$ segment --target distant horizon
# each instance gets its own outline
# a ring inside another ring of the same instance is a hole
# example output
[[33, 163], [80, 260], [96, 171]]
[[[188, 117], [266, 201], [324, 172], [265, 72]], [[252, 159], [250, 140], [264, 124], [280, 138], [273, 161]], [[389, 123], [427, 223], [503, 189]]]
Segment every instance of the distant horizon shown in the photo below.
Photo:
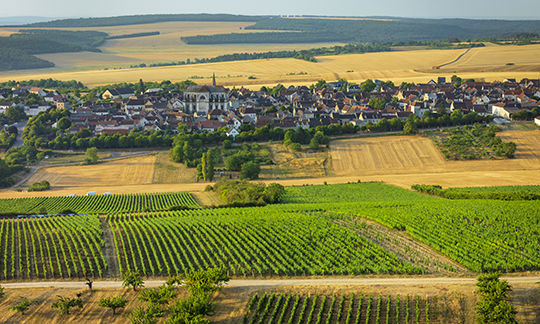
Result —
[[408, 16], [402, 15], [393, 15], [371, 14], [361, 15], [351, 14], [347, 15], [339, 14], [323, 14], [307, 13], [303, 14], [285, 13], [280, 14], [274, 13], [238, 13], [216, 12], [178, 12], [174, 13], [170, 12], [165, 13], [129, 13], [117, 14], [93, 15], [68, 15], [64, 16], [42, 15], [13, 15], [11, 11], [11, 15], [7, 16], [0, 15], [0, 25], [28, 24], [33, 23], [67, 19], [116, 17], [123, 16], [146, 15], [186, 14], [222, 14], [252, 16], [276, 16], [289, 17], [293, 16], [300, 17], [304, 16], [323, 17], [348, 18], [368, 18], [423, 19], [432, 19], [436, 20], [443, 19], [459, 19], [482, 20], [540, 20], [540, 16], [527, 16], [529, 17], [508, 15], [504, 16], [467, 16], [439, 15], [441, 16], [432, 15], [428, 17], [420, 15], [412, 15]]

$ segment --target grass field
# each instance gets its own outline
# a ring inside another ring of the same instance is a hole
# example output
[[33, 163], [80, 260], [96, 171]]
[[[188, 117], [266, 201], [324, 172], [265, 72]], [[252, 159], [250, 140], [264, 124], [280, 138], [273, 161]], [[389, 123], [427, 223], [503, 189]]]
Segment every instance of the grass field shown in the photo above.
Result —
[[156, 157], [156, 163], [152, 183], [157, 184], [189, 183], [196, 182], [196, 176], [197, 172], [195, 168], [188, 168], [183, 164], [173, 162], [169, 157], [168, 152], [159, 152]]
[[273, 160], [274, 164], [261, 166], [261, 170], [260, 179], [273, 179], [277, 177], [282, 178], [313, 178], [330, 176], [332, 171], [328, 151], [310, 152], [306, 146], [302, 152], [292, 152], [287, 148], [280, 144], [273, 144], [267, 146], [270, 158]]

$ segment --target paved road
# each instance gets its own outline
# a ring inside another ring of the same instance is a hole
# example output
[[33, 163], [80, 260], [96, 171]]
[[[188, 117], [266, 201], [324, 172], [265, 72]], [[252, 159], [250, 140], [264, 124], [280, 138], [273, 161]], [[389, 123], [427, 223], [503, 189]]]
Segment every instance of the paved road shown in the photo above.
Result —
[[12, 146], [17, 147], [24, 145], [24, 141], [22, 139], [22, 134], [27, 124], [28, 120], [24, 120], [26, 121], [19, 122], [16, 126], [18, 130], [18, 134], [17, 139], [14, 145]]
[[[441, 277], [437, 278], [423, 277], [414, 277], [410, 278], [333, 278], [311, 279], [273, 279], [261, 280], [257, 279], [249, 280], [231, 280], [226, 287], [267, 287], [290, 286], [332, 286], [355, 285], [424, 285], [447, 284], [476, 284], [476, 278], [463, 278]], [[87, 288], [83, 281], [76, 282], [72, 281], [42, 281], [38, 282], [2, 283], [2, 287], [9, 288]], [[530, 284], [534, 287], [540, 280], [540, 276], [526, 276], [522, 277], [501, 277], [508, 280], [510, 284]], [[120, 288], [123, 281], [117, 280], [115, 281], [95, 281], [92, 288]], [[145, 281], [145, 287], [156, 287], [164, 284], [165, 280], [153, 280], [149, 281]]]

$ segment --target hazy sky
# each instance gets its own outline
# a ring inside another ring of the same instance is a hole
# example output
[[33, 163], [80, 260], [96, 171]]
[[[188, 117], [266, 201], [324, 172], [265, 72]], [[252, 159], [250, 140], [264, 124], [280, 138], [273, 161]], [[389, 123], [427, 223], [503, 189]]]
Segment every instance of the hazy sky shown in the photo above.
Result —
[[93, 0], [89, 1], [81, 0], [25, 0], [22, 6], [7, 6], [8, 0], [0, 0], [0, 4], [6, 1], [2, 7], [9, 10], [2, 10], [0, 17], [21, 16], [33, 16], [61, 18], [66, 17], [112, 16], [138, 14], [175, 13], [224, 13], [256, 15], [260, 14], [283, 15], [302, 15], [379, 16], [418, 17], [433, 18], [448, 17], [510, 19], [540, 19], [540, 0], [522, 0], [518, 2], [510, 2], [502, 0], [457, 0], [451, 1], [415, 0], [411, 1], [397, 0], [368, 1], [362, 0], [343, 0], [339, 1], [317, 0], [272, 0], [258, 1], [236, 0], [206, 0], [200, 1], [188, 0], [159, 0], [155, 1], [139, 0]]

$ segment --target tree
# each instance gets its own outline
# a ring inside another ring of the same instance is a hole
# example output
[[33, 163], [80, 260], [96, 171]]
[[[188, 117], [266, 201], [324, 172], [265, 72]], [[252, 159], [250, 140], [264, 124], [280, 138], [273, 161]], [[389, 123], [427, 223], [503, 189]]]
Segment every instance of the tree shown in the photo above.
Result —
[[106, 308], [111, 308], [113, 311], [113, 315], [115, 315], [115, 313], [116, 309], [125, 307], [129, 301], [129, 300], [125, 299], [121, 296], [118, 296], [113, 298], [111, 297], [107, 298], [103, 298], [99, 300], [99, 307]]
[[231, 278], [227, 274], [227, 269], [222, 264], [222, 266], [204, 270], [196, 271], [192, 270], [186, 274], [171, 278], [166, 282], [170, 286], [177, 284], [186, 287], [187, 290], [193, 294], [210, 294], [222, 290], [224, 284], [228, 282]]
[[242, 166], [243, 159], [239, 156], [240, 155], [235, 154], [226, 158], [225, 162], [225, 166], [228, 171], [238, 171]]
[[8, 127], [7, 132], [7, 133], [11, 135], [13, 134], [18, 135], [18, 131], [17, 127], [16, 127], [12, 125], [13, 126]]
[[156, 289], [145, 289], [140, 292], [137, 298], [142, 301], [148, 302], [153, 304], [164, 305], [170, 304], [168, 303], [177, 297], [177, 293], [173, 286], [169, 285], [163, 285]]
[[478, 277], [476, 285], [478, 287], [477, 292], [482, 298], [477, 303], [475, 311], [477, 315], [476, 322], [480, 324], [491, 324], [495, 323], [500, 324], [513, 324], [518, 323], [515, 317], [517, 312], [512, 304], [507, 300], [508, 294], [511, 290], [511, 287], [506, 280], [500, 280], [501, 273], [497, 272], [495, 273], [482, 274]]
[[239, 175], [240, 179], [248, 179], [246, 178], [253, 179], [258, 179], [260, 171], [260, 166], [257, 162], [251, 161], [248, 162], [241, 165], [241, 170]]
[[313, 150], [318, 150], [319, 148], [319, 143], [317, 139], [316, 138], [312, 138], [310, 142], [310, 148]]
[[223, 148], [226, 149], [231, 149], [232, 145], [231, 141], [227, 139], [228, 140], [224, 140], [223, 143]]
[[369, 100], [368, 104], [376, 109], [381, 110], [385, 108], [386, 108], [386, 102], [384, 98], [373, 98]]
[[73, 298], [65, 297], [58, 295], [59, 299], [57, 302], [53, 303], [51, 307], [54, 309], [54, 308], [59, 309], [59, 314], [62, 315], [68, 315], [69, 313], [70, 308], [75, 307], [83, 308], [82, 300], [79, 298]]
[[139, 94], [143, 94], [145, 90], [145, 85], [142, 79], [140, 79], [139, 82], [138, 86], [138, 90]]
[[158, 322], [158, 318], [164, 316], [164, 311], [159, 305], [150, 303], [147, 308], [141, 307], [136, 308], [131, 314], [130, 317], [131, 323], [136, 324], [154, 324]]
[[95, 147], [91, 147], [87, 149], [85, 155], [85, 159], [86, 163], [91, 164], [93, 164], [97, 162], [99, 158], [98, 153], [98, 149]]
[[417, 133], [418, 132], [416, 124], [410, 120], [407, 120], [405, 123], [404, 127], [403, 125], [403, 131], [405, 135], [413, 135]]
[[360, 87], [362, 92], [371, 92], [376, 88], [376, 84], [370, 79], [368, 79], [363, 83], [362, 83]]
[[60, 130], [65, 130], [72, 126], [70, 125], [72, 124], [70, 119], [66, 117], [62, 117], [58, 122], [58, 128], [62, 129]]
[[127, 271], [122, 274], [123, 282], [122, 287], [128, 288], [131, 286], [135, 292], [137, 288], [144, 287], [144, 283], [140, 274], [136, 272], [128, 271]]
[[214, 157], [211, 149], [208, 152], [204, 153], [201, 159], [201, 170], [203, 178], [206, 181], [211, 181], [213, 180], [214, 172]]
[[291, 151], [296, 152], [300, 151], [301, 149], [301, 144], [299, 143], [292, 142], [291, 144], [290, 142], [289, 148]]
[[25, 297], [22, 297], [22, 301], [20, 303], [13, 306], [11, 306], [7, 309], [19, 312], [21, 312], [21, 315], [24, 315], [24, 312], [29, 309], [29, 307], [35, 302], [31, 300], [29, 300]]

